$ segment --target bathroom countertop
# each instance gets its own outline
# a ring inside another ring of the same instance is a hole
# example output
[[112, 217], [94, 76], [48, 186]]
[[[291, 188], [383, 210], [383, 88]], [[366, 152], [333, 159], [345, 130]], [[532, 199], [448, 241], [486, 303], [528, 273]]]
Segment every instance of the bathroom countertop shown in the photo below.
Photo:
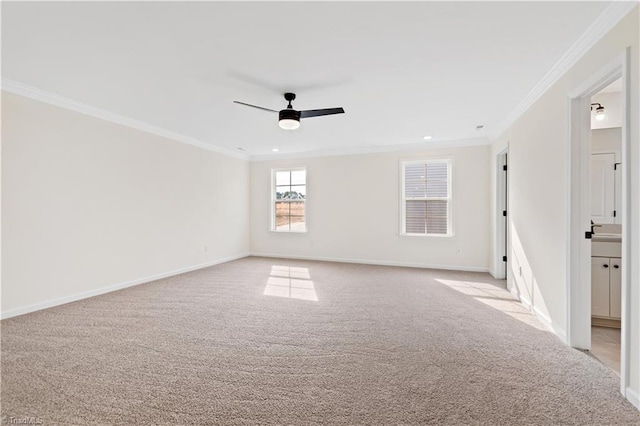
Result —
[[618, 234], [596, 233], [592, 235], [592, 241], [595, 242], [621, 242], [621, 234]]

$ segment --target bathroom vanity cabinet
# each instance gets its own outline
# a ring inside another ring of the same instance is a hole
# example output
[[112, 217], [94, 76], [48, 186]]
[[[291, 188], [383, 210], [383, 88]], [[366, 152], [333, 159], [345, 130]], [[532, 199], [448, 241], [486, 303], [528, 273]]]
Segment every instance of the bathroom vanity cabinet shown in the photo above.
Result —
[[612, 238], [615, 241], [592, 241], [591, 273], [592, 305], [591, 313], [592, 317], [592, 324], [613, 327], [619, 327], [619, 323], [621, 316], [621, 273], [622, 269], [621, 248], [621, 243]]
[[592, 257], [592, 316], [604, 318], [621, 319], [621, 258]]

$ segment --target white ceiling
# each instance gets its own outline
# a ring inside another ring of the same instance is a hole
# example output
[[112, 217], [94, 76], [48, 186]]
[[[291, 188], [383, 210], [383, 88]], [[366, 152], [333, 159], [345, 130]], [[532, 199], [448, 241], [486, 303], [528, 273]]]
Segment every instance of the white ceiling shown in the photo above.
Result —
[[[253, 156], [366, 148], [484, 138], [510, 113], [605, 9], [609, 2], [466, 2], [246, 3], [177, 3], [155, 2], [129, 3], [2, 3], [2, 77], [234, 151], [240, 146]], [[346, 111], [343, 115], [305, 119], [299, 131], [280, 130], [275, 115], [231, 103], [238, 100], [274, 109], [284, 108], [283, 92], [295, 91], [297, 110], [343, 106]], [[425, 134], [434, 136], [431, 142], [422, 141]], [[476, 131], [476, 125], [485, 125], [484, 131]], [[278, 154], [270, 153], [275, 146], [281, 150]]]

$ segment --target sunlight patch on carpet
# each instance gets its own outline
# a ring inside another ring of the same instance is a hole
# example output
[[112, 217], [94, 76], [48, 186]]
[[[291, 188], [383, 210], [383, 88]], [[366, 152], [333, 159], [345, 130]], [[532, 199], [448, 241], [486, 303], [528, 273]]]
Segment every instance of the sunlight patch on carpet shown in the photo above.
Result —
[[535, 328], [546, 331], [548, 331], [535, 317], [529, 310], [517, 300], [508, 291], [487, 283], [468, 281], [438, 279], [434, 280], [455, 290], [507, 315]]
[[266, 296], [271, 296], [313, 301], [318, 301], [313, 281], [310, 280], [310, 274], [308, 268], [283, 266], [273, 265], [263, 293]]

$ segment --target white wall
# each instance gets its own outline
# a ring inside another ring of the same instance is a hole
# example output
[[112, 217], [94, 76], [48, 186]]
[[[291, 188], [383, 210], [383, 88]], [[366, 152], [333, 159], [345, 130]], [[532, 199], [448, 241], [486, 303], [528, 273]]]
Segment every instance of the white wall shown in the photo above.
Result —
[[[251, 252], [257, 254], [393, 264], [447, 268], [456, 268], [487, 271], [489, 260], [489, 145], [463, 148], [442, 149], [417, 153], [385, 153], [321, 157], [292, 160], [252, 162], [251, 167], [251, 196], [252, 210], [251, 233]], [[453, 172], [453, 224], [455, 236], [451, 238], [399, 236], [399, 168], [401, 159], [425, 158], [451, 155], [454, 159]], [[308, 166], [308, 234], [293, 234], [270, 232], [270, 168]]]
[[[525, 302], [531, 303], [541, 318], [546, 320], [561, 338], [565, 338], [567, 319], [567, 268], [569, 183], [569, 135], [568, 94], [631, 47], [631, 116], [630, 153], [631, 164], [640, 166], [639, 117], [640, 73], [638, 63], [640, 39], [638, 31], [640, 9], [637, 7], [607, 34], [585, 55], [550, 89], [501, 135], [493, 142], [491, 156], [494, 165], [498, 153], [509, 146], [509, 176], [510, 262], [509, 281], [517, 290]], [[630, 297], [632, 301], [631, 330], [631, 349], [630, 384], [627, 395], [640, 395], [640, 261], [640, 167], [632, 167], [630, 185], [632, 194], [631, 221], [628, 232], [631, 242], [632, 287]], [[492, 252], [495, 257], [495, 246]]]
[[611, 128], [592, 130], [591, 135], [591, 150], [593, 153], [602, 152], [611, 152], [616, 154], [616, 161], [619, 162], [621, 153], [622, 130], [620, 126], [619, 127]]
[[5, 317], [79, 296], [95, 294], [106, 287], [135, 282], [182, 269], [245, 255], [249, 249], [249, 167], [247, 162], [8, 93], [2, 93], [2, 206], [2, 310]]

